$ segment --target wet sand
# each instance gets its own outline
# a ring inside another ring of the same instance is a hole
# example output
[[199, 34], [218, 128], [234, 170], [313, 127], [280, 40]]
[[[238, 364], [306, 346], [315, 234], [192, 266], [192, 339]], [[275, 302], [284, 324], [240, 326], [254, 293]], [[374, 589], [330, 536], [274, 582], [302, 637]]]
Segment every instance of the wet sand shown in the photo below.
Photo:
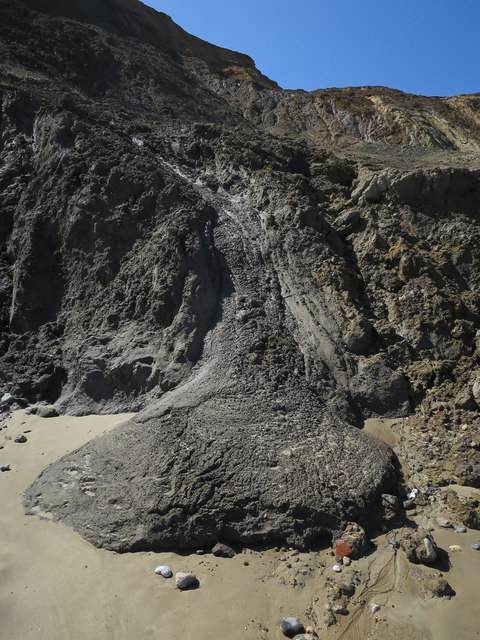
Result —
[[[443, 574], [457, 593], [455, 598], [425, 600], [408, 577], [409, 565], [402, 553], [394, 554], [385, 546], [385, 535], [374, 540], [377, 551], [345, 568], [344, 573], [357, 570], [360, 582], [348, 608], [349, 615], [337, 617], [337, 624], [326, 630], [323, 620], [329, 591], [325, 582], [335, 561], [329, 549], [306, 554], [284, 549], [260, 551], [245, 549], [232, 559], [215, 558], [210, 554], [140, 553], [120, 555], [93, 547], [67, 526], [25, 515], [21, 501], [22, 493], [43, 469], [61, 456], [106, 430], [114, 427], [129, 416], [106, 416], [39, 418], [17, 411], [0, 433], [0, 464], [11, 464], [11, 470], [0, 475], [0, 638], [45, 640], [124, 639], [158, 639], [183, 638], [202, 640], [219, 638], [279, 640], [284, 637], [279, 626], [281, 616], [295, 615], [306, 625], [311, 624], [321, 637], [356, 640], [398, 638], [442, 640], [471, 640], [479, 636], [480, 623], [476, 594], [480, 564], [480, 552], [473, 551], [469, 545], [480, 540], [480, 532], [470, 531], [465, 535], [436, 527], [432, 535], [444, 550], [451, 544], [461, 544], [464, 551], [451, 554], [451, 569]], [[173, 571], [194, 571], [201, 585], [196, 590], [181, 592], [175, 588], [174, 579], [165, 579], [153, 573], [158, 564], [168, 564]], [[29, 430], [27, 443], [17, 444], [12, 440], [17, 434]], [[380, 605], [380, 610], [372, 615], [369, 605], [373, 601]]]

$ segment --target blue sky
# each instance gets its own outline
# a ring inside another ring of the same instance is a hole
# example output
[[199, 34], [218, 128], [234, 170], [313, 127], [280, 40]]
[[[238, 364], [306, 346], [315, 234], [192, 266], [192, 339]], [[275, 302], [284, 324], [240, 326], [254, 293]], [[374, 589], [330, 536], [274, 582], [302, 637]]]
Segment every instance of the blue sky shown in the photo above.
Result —
[[261, 71], [285, 88], [313, 90], [317, 88], [372, 85], [381, 85], [423, 95], [450, 95], [480, 92], [480, 0], [382, 0], [294, 0], [236, 0], [146, 0], [147, 4], [170, 15], [183, 29], [214, 44], [250, 54]]

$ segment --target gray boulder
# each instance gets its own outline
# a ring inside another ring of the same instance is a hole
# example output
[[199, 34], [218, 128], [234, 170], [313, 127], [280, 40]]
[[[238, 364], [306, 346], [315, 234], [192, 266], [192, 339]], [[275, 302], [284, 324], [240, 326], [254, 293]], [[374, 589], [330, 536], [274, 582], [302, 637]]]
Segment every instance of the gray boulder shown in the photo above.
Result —
[[59, 415], [57, 410], [54, 406], [50, 405], [39, 405], [31, 411], [38, 416], [43, 418], [47, 418], [56, 417]]

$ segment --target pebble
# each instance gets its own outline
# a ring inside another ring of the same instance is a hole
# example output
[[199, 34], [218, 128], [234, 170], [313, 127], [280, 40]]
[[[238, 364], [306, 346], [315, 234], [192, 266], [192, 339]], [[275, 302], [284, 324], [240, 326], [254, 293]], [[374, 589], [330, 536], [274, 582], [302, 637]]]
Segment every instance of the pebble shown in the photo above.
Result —
[[2, 464], [4, 465], [0, 465], [0, 471], [3, 472], [10, 471], [10, 465], [8, 464]]
[[475, 543], [471, 545], [472, 547], [472, 549], [476, 550], [480, 550], [480, 544], [476, 543]]
[[156, 567], [155, 572], [156, 574], [161, 575], [165, 578], [171, 578], [173, 574], [171, 570], [168, 566], [161, 565]]
[[27, 438], [24, 434], [20, 434], [16, 436], [14, 440], [15, 443], [23, 443], [27, 442]]
[[449, 528], [452, 526], [450, 521], [446, 518], [442, 517], [437, 517], [436, 519], [437, 525], [443, 528]]
[[379, 611], [381, 606], [376, 603], [371, 603], [370, 608], [370, 612], [373, 614]]
[[305, 630], [303, 626], [296, 618], [292, 617], [283, 617], [281, 620], [281, 627], [283, 632], [286, 637], [292, 638], [296, 635], [304, 633]]
[[466, 533], [467, 531], [467, 530], [463, 525], [462, 525], [455, 526], [455, 532], [460, 533]]
[[176, 587], [181, 590], [186, 589], [194, 585], [198, 582], [196, 577], [194, 573], [180, 572], [176, 572], [175, 579]]
[[338, 573], [342, 571], [341, 567], [338, 565], [333, 565], [332, 569], [333, 569], [334, 572], [338, 572]]
[[344, 557], [343, 560], [343, 565], [348, 566], [351, 564], [351, 559], [348, 557]]
[[347, 608], [343, 605], [336, 605], [332, 607], [332, 610], [334, 614], [347, 615], [348, 613]]

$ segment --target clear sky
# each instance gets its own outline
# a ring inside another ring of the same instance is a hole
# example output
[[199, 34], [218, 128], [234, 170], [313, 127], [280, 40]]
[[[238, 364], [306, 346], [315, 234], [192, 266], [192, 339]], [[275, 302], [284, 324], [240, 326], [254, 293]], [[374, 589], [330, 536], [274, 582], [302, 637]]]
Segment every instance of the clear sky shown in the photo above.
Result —
[[480, 92], [480, 0], [289, 0], [157, 0], [144, 0], [146, 4], [166, 13], [185, 30], [211, 43], [248, 54], [255, 60], [257, 68], [284, 88], [312, 90], [318, 88], [375, 85], [381, 85], [423, 95], [450, 95]]

